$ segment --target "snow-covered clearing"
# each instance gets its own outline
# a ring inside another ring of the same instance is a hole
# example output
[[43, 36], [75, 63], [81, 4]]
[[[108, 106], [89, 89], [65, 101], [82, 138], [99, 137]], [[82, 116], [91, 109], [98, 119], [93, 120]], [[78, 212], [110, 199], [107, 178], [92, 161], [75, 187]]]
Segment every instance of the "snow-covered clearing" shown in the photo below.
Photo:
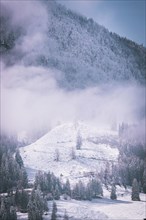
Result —
[[[88, 201], [77, 201], [73, 200], [69, 201], [57, 201], [58, 210], [62, 210], [60, 211], [62, 212], [58, 211], [58, 214], [64, 214], [65, 209], [70, 217], [74, 217], [76, 219], [94, 219], [92, 220], [99, 219], [105, 219], [126, 220], [143, 220], [146, 216], [146, 196], [143, 195], [145, 194], [141, 194], [141, 201], [139, 202], [135, 201], [131, 201], [130, 195], [123, 197], [118, 198], [118, 200], [114, 201], [110, 199], [106, 198], [93, 200], [92, 202]], [[46, 218], [46, 220], [48, 219], [50, 218]]]
[[[90, 220], [102, 220], [106, 219], [113, 220], [143, 220], [146, 216], [146, 196], [142, 192], [140, 195], [141, 201], [131, 201], [131, 199], [130, 190], [129, 192], [123, 196], [119, 195], [117, 200], [113, 200], [109, 199], [109, 195], [107, 198], [99, 199], [95, 199], [91, 201], [87, 201], [67, 200], [63, 200], [56, 201], [57, 205], [57, 209], [58, 219], [62, 220], [66, 209], [66, 211], [70, 219], [74, 219], [83, 220], [83, 219]], [[44, 220], [49, 220], [50, 218], [51, 213], [52, 209], [52, 201], [48, 201], [49, 210], [48, 215], [44, 215]], [[27, 214], [18, 213], [18, 220], [26, 220], [27, 218]]]

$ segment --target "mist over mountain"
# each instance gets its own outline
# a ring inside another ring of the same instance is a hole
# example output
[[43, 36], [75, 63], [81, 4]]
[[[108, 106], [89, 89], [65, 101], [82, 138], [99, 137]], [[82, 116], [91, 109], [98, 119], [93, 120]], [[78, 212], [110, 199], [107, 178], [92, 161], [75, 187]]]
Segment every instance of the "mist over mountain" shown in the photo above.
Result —
[[1, 2], [2, 14], [1, 12], [0, 45], [1, 58], [2, 100], [2, 127], [6, 130], [26, 131], [30, 133], [36, 130], [48, 129], [60, 121], [84, 120], [92, 123], [105, 124], [110, 124], [116, 121], [140, 122], [144, 120], [145, 116], [145, 108], [144, 97], [145, 93], [146, 65], [145, 59], [146, 55], [146, 48], [131, 41], [121, 37], [114, 33], [110, 33], [107, 29], [90, 19], [69, 10], [60, 4], [54, 1], [50, 1], [18, 2]]

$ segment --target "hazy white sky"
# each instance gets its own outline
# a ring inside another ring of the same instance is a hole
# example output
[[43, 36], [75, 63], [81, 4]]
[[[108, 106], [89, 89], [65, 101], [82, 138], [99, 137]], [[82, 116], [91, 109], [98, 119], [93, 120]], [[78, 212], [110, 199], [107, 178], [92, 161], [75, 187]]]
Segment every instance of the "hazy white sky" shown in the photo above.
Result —
[[144, 0], [57, 0], [61, 3], [65, 5], [69, 8], [82, 14], [88, 17], [88, 18], [91, 17], [100, 24], [104, 26], [109, 29], [109, 31], [115, 32], [121, 36], [125, 37], [134, 41], [138, 43], [138, 44], [142, 44], [146, 46], [146, 1]]

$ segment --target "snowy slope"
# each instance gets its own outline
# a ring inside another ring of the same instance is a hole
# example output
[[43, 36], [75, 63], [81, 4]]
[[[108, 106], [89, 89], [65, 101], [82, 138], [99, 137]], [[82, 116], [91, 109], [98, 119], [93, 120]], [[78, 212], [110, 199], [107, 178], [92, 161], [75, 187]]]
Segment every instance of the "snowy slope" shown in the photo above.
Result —
[[[65, 177], [73, 178], [84, 177], [85, 173], [92, 171], [95, 172], [100, 170], [107, 161], [116, 161], [118, 156], [118, 151], [116, 147], [111, 145], [111, 138], [118, 141], [117, 133], [109, 130], [100, 130], [96, 128], [88, 126], [80, 122], [81, 123], [68, 123], [57, 126], [44, 136], [31, 145], [21, 148], [20, 151], [22, 157], [24, 161], [25, 166], [28, 168], [47, 171], [49, 170], [54, 172], [58, 177], [61, 173]], [[82, 145], [80, 150], [76, 150], [76, 145], [77, 137], [79, 133], [82, 140]], [[57, 153], [59, 156], [59, 161], [55, 161]], [[95, 142], [94, 138], [98, 139], [97, 143]], [[102, 143], [99, 141], [102, 136]], [[75, 159], [73, 159], [73, 154], [75, 155]], [[108, 138], [110, 141], [109, 143], [107, 142]], [[105, 139], [106, 143], [103, 143]]]

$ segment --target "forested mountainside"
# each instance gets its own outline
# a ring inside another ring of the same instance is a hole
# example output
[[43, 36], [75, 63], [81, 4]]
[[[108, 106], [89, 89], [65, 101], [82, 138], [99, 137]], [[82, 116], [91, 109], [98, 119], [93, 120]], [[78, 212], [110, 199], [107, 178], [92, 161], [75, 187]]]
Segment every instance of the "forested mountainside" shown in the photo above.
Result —
[[0, 17], [1, 23], [0, 33], [1, 37], [0, 42], [0, 50], [6, 60], [7, 64], [12, 65], [17, 61], [26, 65], [39, 65], [59, 70], [62, 73], [58, 76], [56, 73], [56, 77], [60, 86], [68, 89], [83, 88], [91, 86], [95, 86], [102, 83], [116, 82], [121, 83], [134, 82], [142, 84], [145, 84], [146, 74], [145, 75], [146, 69], [146, 48], [116, 34], [109, 31], [92, 20], [78, 14], [67, 9], [60, 4], [54, 1], [42, 1], [48, 12], [47, 24], [43, 29], [38, 22], [38, 29], [36, 33], [36, 38], [43, 35], [40, 42], [32, 49], [32, 45], [28, 45], [27, 51], [23, 49], [23, 42], [28, 38], [28, 31], [26, 31], [26, 27], [20, 24], [13, 24], [11, 18], [11, 13], [5, 9]]

